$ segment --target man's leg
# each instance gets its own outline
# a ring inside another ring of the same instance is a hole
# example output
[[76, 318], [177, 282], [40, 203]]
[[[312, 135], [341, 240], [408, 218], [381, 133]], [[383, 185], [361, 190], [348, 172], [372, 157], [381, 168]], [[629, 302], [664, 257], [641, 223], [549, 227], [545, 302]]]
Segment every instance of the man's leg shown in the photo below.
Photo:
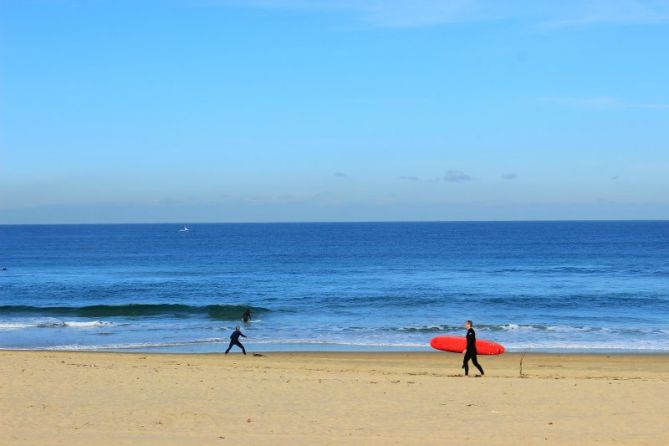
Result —
[[468, 352], [466, 352], [464, 356], [462, 368], [464, 368], [465, 374], [466, 377], [468, 374], [469, 368], [468, 363], [470, 359], [470, 353]]
[[238, 341], [237, 344], [241, 349], [244, 355], [246, 355], [246, 352], [244, 347], [241, 342]]
[[478, 363], [476, 354], [475, 354], [473, 355], [472, 356], [472, 362], [475, 367], [480, 371], [481, 375], [484, 375], [484, 372], [480, 364]]
[[225, 354], [228, 354], [234, 344], [234, 343], [235, 342], [231, 341], [226, 351], [225, 350]]

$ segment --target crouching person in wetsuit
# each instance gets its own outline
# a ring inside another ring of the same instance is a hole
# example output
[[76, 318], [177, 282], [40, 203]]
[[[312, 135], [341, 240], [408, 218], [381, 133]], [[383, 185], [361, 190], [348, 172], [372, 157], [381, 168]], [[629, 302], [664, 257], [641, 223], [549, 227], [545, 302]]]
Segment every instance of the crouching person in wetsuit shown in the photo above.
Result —
[[464, 368], [464, 372], [465, 376], [468, 376], [469, 368], [468, 362], [471, 360], [473, 364], [480, 372], [481, 376], [483, 376], [484, 372], [477, 360], [476, 339], [475, 332], [473, 328], [473, 324], [471, 320], [467, 320], [465, 323], [465, 328], [467, 329], [466, 340], [467, 341], [466, 348], [463, 352], [464, 356], [462, 368]]
[[228, 354], [232, 347], [236, 345], [237, 346], [241, 349], [244, 355], [246, 355], [246, 352], [244, 347], [239, 340], [240, 336], [242, 337], [246, 337], [240, 330], [240, 326], [236, 326], [235, 331], [231, 334], [230, 338], [230, 342], [229, 346], [225, 352], [226, 356]]

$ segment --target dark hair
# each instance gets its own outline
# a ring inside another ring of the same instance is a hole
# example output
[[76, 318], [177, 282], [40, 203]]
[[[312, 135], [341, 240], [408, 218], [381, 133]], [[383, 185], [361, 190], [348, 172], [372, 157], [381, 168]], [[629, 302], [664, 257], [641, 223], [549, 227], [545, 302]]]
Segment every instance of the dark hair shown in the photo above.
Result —
[[473, 322], [471, 320], [467, 320], [466, 323], [473, 327]]

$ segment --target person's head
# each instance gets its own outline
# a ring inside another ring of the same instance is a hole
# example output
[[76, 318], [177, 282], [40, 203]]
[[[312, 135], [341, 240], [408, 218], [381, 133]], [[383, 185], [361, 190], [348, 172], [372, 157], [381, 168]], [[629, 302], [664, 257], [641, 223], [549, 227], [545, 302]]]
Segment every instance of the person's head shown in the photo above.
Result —
[[473, 324], [471, 320], [467, 320], [464, 325], [466, 329], [467, 328], [468, 329], [473, 327]]
[[240, 326], [237, 326], [236, 325], [235, 330], [239, 331], [240, 330]]

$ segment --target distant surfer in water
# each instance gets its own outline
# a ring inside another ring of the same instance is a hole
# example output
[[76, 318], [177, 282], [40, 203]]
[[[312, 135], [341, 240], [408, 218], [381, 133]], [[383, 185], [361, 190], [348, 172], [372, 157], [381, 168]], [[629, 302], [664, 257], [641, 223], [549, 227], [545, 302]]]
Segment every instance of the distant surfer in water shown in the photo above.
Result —
[[468, 362], [471, 360], [473, 364], [480, 372], [481, 376], [485, 375], [483, 369], [480, 365], [477, 360], [476, 337], [475, 332], [473, 328], [473, 324], [471, 320], [467, 320], [464, 325], [467, 330], [466, 339], [467, 343], [466, 348], [463, 352], [464, 356], [462, 368], [464, 368], [465, 376], [468, 376], [469, 368]]
[[250, 322], [252, 317], [251, 311], [248, 307], [244, 312], [242, 316], [242, 319], [244, 323], [246, 323]]
[[239, 326], [236, 326], [235, 331], [231, 334], [230, 338], [230, 342], [229, 346], [225, 352], [226, 356], [228, 354], [232, 347], [236, 345], [237, 346], [241, 349], [244, 355], [246, 355], [246, 352], [244, 347], [239, 340], [240, 336], [242, 337], [246, 337], [241, 331]]

